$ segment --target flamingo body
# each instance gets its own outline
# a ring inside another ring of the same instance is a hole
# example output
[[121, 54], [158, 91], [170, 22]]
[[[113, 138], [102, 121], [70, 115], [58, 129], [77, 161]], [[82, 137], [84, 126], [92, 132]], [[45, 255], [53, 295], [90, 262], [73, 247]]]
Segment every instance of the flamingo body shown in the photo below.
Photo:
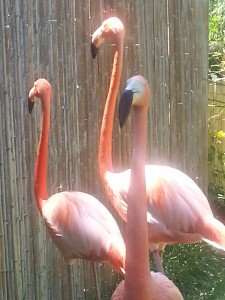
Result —
[[118, 226], [109, 211], [95, 198], [88, 194], [80, 192], [63, 192], [55, 194], [49, 197], [46, 186], [47, 168], [48, 142], [48, 138], [50, 123], [50, 110], [51, 86], [47, 80], [42, 78], [36, 81], [33, 88], [29, 91], [29, 97], [28, 108], [31, 113], [34, 103], [37, 99], [41, 99], [42, 109], [41, 131], [36, 160], [34, 179], [35, 195], [38, 208], [46, 225], [52, 239], [66, 260], [71, 263], [73, 259], [78, 258], [96, 261], [110, 261], [116, 271], [124, 270], [125, 254], [125, 245]]
[[[161, 273], [157, 272], [158, 273], [152, 272], [151, 272], [149, 276], [149, 295], [144, 299], [149, 300], [159, 299], [162, 300], [183, 300], [183, 297], [180, 292], [178, 288], [174, 285], [172, 281], [167, 278], [166, 276]], [[111, 300], [124, 300], [124, 285], [125, 281], [124, 280], [119, 283], [114, 292], [111, 298]]]
[[[132, 154], [131, 169], [125, 172], [129, 186], [122, 196], [128, 203], [126, 216], [127, 218], [125, 243], [126, 242], [125, 280], [119, 284], [112, 296], [112, 300], [159, 300], [183, 300], [183, 297], [178, 288], [165, 275], [158, 273], [150, 272], [149, 261], [149, 253], [148, 249], [149, 239], [152, 239], [152, 230], [155, 231], [155, 226], [149, 226], [145, 218], [148, 213], [148, 209], [149, 201], [147, 195], [146, 177], [148, 171], [153, 172], [156, 166], [151, 166], [150, 170], [145, 166], [147, 142], [147, 111], [149, 103], [150, 90], [149, 85], [146, 79], [140, 75], [136, 75], [127, 81], [127, 85], [119, 104], [119, 120], [122, 127], [132, 105], [134, 110], [133, 119], [133, 147]], [[155, 177], [153, 177], [152, 183], [154, 187], [157, 182], [154, 181]], [[158, 170], [160, 175], [163, 170]], [[154, 224], [158, 221], [155, 218]], [[150, 219], [154, 219], [151, 215]]]
[[80, 192], [62, 192], [53, 195], [43, 204], [42, 215], [49, 232], [54, 242], [59, 249], [66, 260], [71, 263], [72, 259], [79, 258], [96, 261], [104, 261], [109, 260], [117, 271], [118, 269], [123, 266], [123, 256], [119, 252], [124, 248], [122, 236], [114, 219], [107, 209], [95, 198], [88, 194]]
[[[216, 247], [225, 250], [225, 227], [222, 223], [215, 219], [212, 212], [207, 199], [204, 194], [194, 181], [188, 176], [182, 172], [172, 167], [156, 165], [145, 165], [146, 189], [148, 205], [147, 219], [149, 228], [149, 246], [152, 251], [159, 250], [163, 250], [166, 244], [183, 243], [196, 243], [204, 240]], [[126, 221], [127, 207], [127, 196], [130, 180], [130, 169], [120, 173], [107, 172], [105, 178], [107, 185], [107, 190], [110, 198], [113, 200], [114, 206], [122, 219]]]
[[[149, 246], [156, 262], [157, 271], [163, 272], [162, 262], [159, 254], [164, 248], [166, 244], [179, 243], [195, 243], [203, 240], [221, 249], [225, 250], [225, 226], [214, 218], [207, 199], [196, 183], [181, 171], [165, 166], [145, 165], [146, 181], [146, 187], [148, 206], [147, 218], [151, 234], [149, 234]], [[99, 170], [102, 183], [109, 197], [112, 204], [122, 219], [126, 221], [127, 217], [127, 193], [130, 181], [130, 170], [118, 173], [114, 172], [112, 161], [112, 141], [113, 123], [116, 101], [121, 77], [123, 58], [124, 29], [120, 22], [114, 18], [109, 18], [103, 22], [101, 26], [96, 30], [92, 36], [92, 48], [98, 48], [102, 43], [103, 39], [113, 40], [115, 44], [115, 51], [109, 89], [104, 110], [100, 135], [99, 150]]]

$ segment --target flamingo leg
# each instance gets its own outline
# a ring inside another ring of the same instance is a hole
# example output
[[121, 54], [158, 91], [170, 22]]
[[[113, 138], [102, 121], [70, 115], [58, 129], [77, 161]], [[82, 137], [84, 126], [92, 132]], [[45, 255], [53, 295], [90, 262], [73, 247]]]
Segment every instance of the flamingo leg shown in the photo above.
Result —
[[152, 252], [153, 257], [155, 262], [157, 271], [163, 273], [161, 274], [165, 274], [164, 269], [162, 263], [162, 261], [163, 251], [156, 250]]
[[97, 296], [97, 300], [98, 300], [102, 299], [100, 298], [100, 294], [98, 280], [98, 276], [97, 271], [96, 262], [93, 262], [92, 266], [93, 264], [93, 271], [95, 280], [96, 290]]
[[69, 294], [71, 297], [72, 293], [71, 281], [72, 283], [71, 278], [71, 265], [67, 264], [67, 268], [68, 280], [68, 286]]

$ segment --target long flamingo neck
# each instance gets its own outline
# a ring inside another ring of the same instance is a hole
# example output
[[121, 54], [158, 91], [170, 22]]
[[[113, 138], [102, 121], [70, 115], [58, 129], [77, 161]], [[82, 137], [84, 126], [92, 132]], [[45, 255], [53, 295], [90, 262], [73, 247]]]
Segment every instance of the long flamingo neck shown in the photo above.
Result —
[[109, 91], [107, 97], [102, 122], [100, 135], [99, 154], [99, 162], [100, 174], [101, 178], [104, 178], [106, 171], [113, 171], [112, 160], [112, 138], [113, 124], [116, 101], [120, 82], [122, 69], [123, 57], [123, 39], [117, 41], [116, 46], [113, 63], [113, 67], [111, 77]]
[[41, 99], [42, 105], [42, 111], [41, 130], [40, 139], [37, 152], [35, 170], [34, 180], [35, 190], [35, 196], [38, 208], [40, 212], [42, 212], [42, 208], [43, 200], [47, 200], [49, 198], [46, 185], [47, 173], [48, 148], [48, 141], [50, 122], [50, 96], [47, 95]]
[[126, 237], [126, 262], [125, 266], [126, 270], [125, 285], [125, 289], [126, 299], [145, 299], [146, 295], [149, 291], [149, 282], [150, 276], [149, 261], [148, 238], [148, 230], [146, 214], [147, 214], [147, 204], [146, 189], [145, 172], [147, 127], [147, 110], [142, 108], [135, 108], [134, 115], [134, 120], [133, 148], [131, 168], [131, 172], [130, 185], [127, 199], [128, 205], [127, 214]]

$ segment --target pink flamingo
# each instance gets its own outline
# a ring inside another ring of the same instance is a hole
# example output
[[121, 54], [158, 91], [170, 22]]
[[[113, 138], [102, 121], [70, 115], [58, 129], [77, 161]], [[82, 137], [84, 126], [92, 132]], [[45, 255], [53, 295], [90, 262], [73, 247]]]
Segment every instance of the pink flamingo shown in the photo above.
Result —
[[46, 79], [38, 79], [29, 93], [29, 100], [28, 104], [29, 112], [31, 112], [34, 104], [38, 98], [41, 100], [42, 108], [41, 135], [37, 153], [34, 180], [35, 196], [38, 208], [41, 214], [50, 235], [55, 244], [59, 249], [67, 262], [71, 263], [74, 259], [79, 258], [94, 261], [109, 261], [115, 269], [117, 271], [124, 268], [125, 254], [125, 247], [124, 242], [117, 224], [112, 216], [102, 203], [92, 196], [86, 193], [66, 191], [55, 194], [49, 197], [46, 186], [48, 147], [48, 141], [50, 122], [50, 110], [51, 86]]
[[[203, 240], [218, 248], [225, 250], [225, 226], [214, 218], [207, 199], [201, 190], [192, 179], [182, 172], [176, 169], [167, 166], [153, 165], [145, 165], [146, 179], [146, 185], [148, 204], [148, 211], [147, 218], [149, 229], [149, 247], [156, 263], [157, 270], [163, 273], [162, 258], [162, 253], [166, 244], [183, 243], [197, 243]], [[130, 179], [130, 169], [119, 173], [114, 172], [112, 164], [112, 132], [115, 107], [121, 76], [123, 57], [124, 26], [118, 18], [113, 17], [104, 21], [100, 27], [96, 30], [92, 36], [91, 50], [93, 58], [97, 55], [97, 51], [104, 39], [111, 39], [115, 44], [115, 49], [114, 58], [109, 90], [107, 96], [100, 134], [99, 155], [99, 164], [100, 176], [104, 187], [114, 207], [124, 221], [126, 221], [127, 210], [127, 206], [126, 202]]]
[[158, 273], [150, 272], [149, 265], [148, 238], [148, 227], [146, 218], [148, 202], [147, 203], [145, 176], [145, 170], [147, 131], [147, 114], [150, 96], [150, 90], [148, 82], [144, 77], [137, 75], [128, 80], [125, 92], [121, 98], [119, 106], [119, 121], [122, 126], [126, 118], [128, 109], [132, 104], [134, 111], [134, 120], [133, 149], [130, 176], [130, 182], [127, 197], [128, 206], [127, 211], [127, 215], [126, 236], [125, 240], [126, 244], [126, 249], [125, 272], [126, 270], [125, 280], [120, 283], [112, 296], [112, 300], [121, 299], [128, 300], [132, 299], [145, 300], [149, 299], [172, 300], [179, 300], [184, 299], [176, 286], [165, 275]]

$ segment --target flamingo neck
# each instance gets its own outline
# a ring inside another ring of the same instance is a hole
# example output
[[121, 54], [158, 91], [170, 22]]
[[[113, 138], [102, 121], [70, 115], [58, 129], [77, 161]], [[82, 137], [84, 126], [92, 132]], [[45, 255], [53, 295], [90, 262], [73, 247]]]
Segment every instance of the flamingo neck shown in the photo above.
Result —
[[40, 139], [37, 152], [35, 170], [34, 180], [35, 192], [35, 196], [38, 208], [41, 213], [42, 211], [43, 200], [47, 200], [49, 198], [46, 185], [47, 171], [48, 149], [48, 141], [50, 122], [50, 96], [48, 97], [47, 95], [41, 99], [42, 107], [42, 113], [41, 128]]
[[99, 161], [100, 175], [103, 180], [107, 171], [113, 171], [112, 160], [112, 138], [113, 124], [116, 101], [118, 92], [120, 81], [122, 69], [123, 57], [123, 40], [119, 39], [116, 44], [116, 48], [114, 56], [112, 73], [111, 75], [109, 91], [107, 97], [103, 116], [100, 134], [99, 155]]
[[150, 277], [149, 260], [148, 237], [148, 228], [146, 215], [147, 211], [146, 183], [145, 176], [145, 171], [147, 128], [147, 110], [142, 108], [135, 108], [134, 113], [134, 123], [132, 163], [131, 164], [131, 171], [130, 184], [127, 199], [128, 205], [127, 214], [126, 237], [126, 259], [125, 268], [126, 272], [125, 283], [125, 291], [126, 299], [144, 299], [149, 292], [149, 281]]

